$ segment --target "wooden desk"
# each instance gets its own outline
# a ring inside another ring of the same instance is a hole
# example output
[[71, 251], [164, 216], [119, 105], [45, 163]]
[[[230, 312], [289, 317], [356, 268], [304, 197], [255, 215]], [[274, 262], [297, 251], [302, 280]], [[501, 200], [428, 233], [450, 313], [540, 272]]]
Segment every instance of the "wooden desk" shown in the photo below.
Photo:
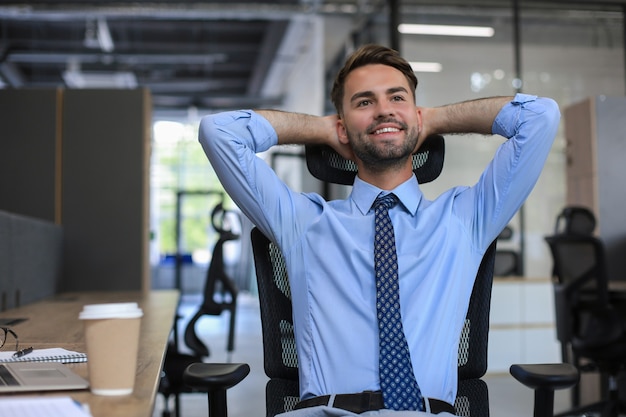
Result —
[[[93, 395], [88, 390], [70, 391], [59, 391], [47, 393], [35, 393], [35, 395], [44, 395], [69, 396], [78, 401], [89, 405], [93, 417], [152, 417], [153, 410], [168, 340], [175, 318], [179, 295], [178, 291], [167, 290], [165, 291], [153, 291], [146, 294], [139, 292], [93, 292], [65, 293], [49, 299], [0, 313], [0, 318], [16, 318], [21, 317], [29, 319], [12, 327], [18, 335], [21, 347], [33, 346], [35, 348], [60, 347], [81, 352], [86, 352], [83, 330], [83, 323], [78, 319], [79, 313], [85, 304], [116, 302], [137, 302], [144, 312], [141, 324], [137, 371], [134, 389], [132, 395], [107, 397]], [[79, 375], [88, 378], [87, 363], [67, 364]]]

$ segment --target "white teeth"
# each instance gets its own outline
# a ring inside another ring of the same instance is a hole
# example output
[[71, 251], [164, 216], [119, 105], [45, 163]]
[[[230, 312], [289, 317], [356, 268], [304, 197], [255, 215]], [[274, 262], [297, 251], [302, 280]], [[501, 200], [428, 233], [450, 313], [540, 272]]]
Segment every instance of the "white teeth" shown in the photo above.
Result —
[[394, 132], [398, 132], [399, 130], [400, 129], [389, 127], [381, 129], [375, 131], [374, 133], [377, 134], [387, 133]]

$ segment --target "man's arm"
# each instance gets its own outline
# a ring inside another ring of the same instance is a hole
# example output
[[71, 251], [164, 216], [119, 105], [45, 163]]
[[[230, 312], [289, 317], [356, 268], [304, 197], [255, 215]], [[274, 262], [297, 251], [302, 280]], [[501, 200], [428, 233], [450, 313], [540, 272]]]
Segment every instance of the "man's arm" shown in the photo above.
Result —
[[[484, 116], [476, 115], [480, 121], [473, 126], [484, 133], [491, 122], [488, 132], [509, 139], [501, 143], [492, 160], [475, 185], [464, 190], [455, 197], [455, 212], [462, 221], [467, 224], [468, 231], [478, 239], [478, 247], [486, 248], [519, 209], [532, 190], [538, 179], [551, 149], [559, 124], [560, 114], [558, 106], [554, 100], [519, 93], [513, 99], [500, 98], [468, 102], [469, 107], [462, 110], [469, 110], [468, 114], [486, 104]], [[492, 113], [500, 104], [497, 100], [503, 100], [504, 104], [492, 121]]]
[[310, 198], [292, 190], [281, 180], [267, 163], [257, 155], [280, 143], [277, 136], [281, 135], [282, 143], [317, 143], [324, 141], [325, 124], [323, 118], [275, 111], [256, 112], [248, 110], [240, 110], [213, 114], [202, 118], [199, 129], [199, 140], [213, 168], [225, 190], [242, 211], [266, 236], [280, 244], [290, 245], [298, 236], [301, 224], [305, 223], [314, 217], [318, 206]]
[[337, 125], [338, 119], [337, 115], [319, 116], [273, 110], [256, 110], [256, 113], [264, 117], [272, 126], [275, 130], [278, 138], [278, 145], [290, 144], [307, 145], [327, 145], [331, 147], [347, 159], [352, 159], [353, 155], [350, 146], [340, 143], [337, 133]]
[[423, 125], [421, 137], [426, 137], [432, 134], [447, 134], [466, 133], [491, 134], [494, 120], [503, 107], [513, 99], [513, 97], [493, 97], [467, 101], [433, 108], [421, 108]]
[[336, 116], [326, 116], [322, 117], [299, 113], [288, 112], [276, 110], [256, 110], [255, 112], [268, 120], [275, 130], [278, 137], [278, 144], [327, 144], [336, 138]]

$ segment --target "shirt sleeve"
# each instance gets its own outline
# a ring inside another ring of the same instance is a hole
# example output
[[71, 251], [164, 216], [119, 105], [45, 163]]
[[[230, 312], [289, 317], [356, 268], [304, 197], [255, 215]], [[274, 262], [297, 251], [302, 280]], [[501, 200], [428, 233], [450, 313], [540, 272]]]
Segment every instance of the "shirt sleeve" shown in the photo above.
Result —
[[555, 100], [522, 94], [517, 94], [513, 100], [504, 106], [497, 116], [492, 127], [492, 132], [508, 139], [498, 148], [494, 157], [481, 176], [477, 184], [459, 195], [455, 207], [457, 215], [465, 220], [477, 244], [484, 249], [494, 240], [523, 204], [538, 180], [555, 138], [560, 118], [560, 112]]
[[240, 110], [206, 116], [201, 121], [199, 131], [199, 140], [224, 189], [247, 217], [269, 238], [276, 241], [277, 235], [274, 230], [280, 222], [295, 225], [291, 219], [295, 219], [297, 194], [293, 193], [277, 176], [268, 164], [256, 154], [267, 150], [277, 144], [277, 135], [271, 124], [264, 118], [251, 110]]

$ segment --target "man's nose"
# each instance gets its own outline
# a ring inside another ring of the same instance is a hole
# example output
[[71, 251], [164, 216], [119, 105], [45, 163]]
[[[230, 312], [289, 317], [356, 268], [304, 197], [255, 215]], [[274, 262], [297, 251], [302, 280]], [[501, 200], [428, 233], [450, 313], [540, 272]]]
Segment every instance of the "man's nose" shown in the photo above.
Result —
[[377, 106], [377, 113], [378, 117], [386, 117], [394, 114], [394, 109], [391, 103], [387, 100], [379, 100]]

